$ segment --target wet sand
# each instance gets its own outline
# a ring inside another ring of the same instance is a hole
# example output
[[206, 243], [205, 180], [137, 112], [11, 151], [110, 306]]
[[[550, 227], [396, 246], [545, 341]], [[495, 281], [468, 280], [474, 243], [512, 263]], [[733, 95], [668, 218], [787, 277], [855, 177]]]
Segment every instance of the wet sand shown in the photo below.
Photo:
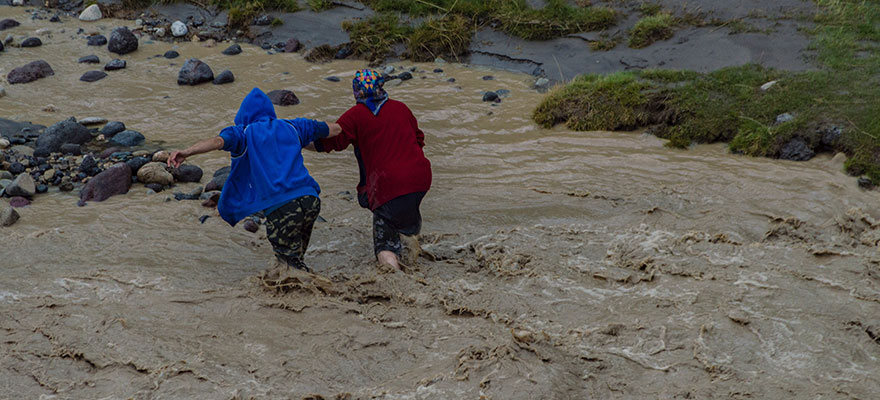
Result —
[[[437, 398], [548, 399], [874, 398], [880, 390], [880, 266], [877, 193], [858, 190], [855, 179], [842, 173], [842, 160], [824, 156], [802, 163], [734, 156], [718, 144], [683, 151], [664, 148], [662, 140], [638, 133], [578, 132], [539, 129], [528, 117], [542, 95], [530, 89], [531, 76], [456, 65], [420, 64], [414, 78], [388, 91], [412, 108], [426, 134], [426, 153], [433, 163], [434, 185], [423, 206], [423, 247], [435, 256], [402, 273], [377, 269], [371, 256], [370, 215], [345, 195], [358, 181], [352, 152], [328, 155], [306, 154], [307, 166], [321, 185], [324, 222], [316, 225], [306, 262], [333, 283], [323, 290], [296, 289], [281, 293], [268, 289], [260, 279], [272, 254], [263, 231], [255, 234], [224, 224], [214, 212], [194, 202], [166, 201], [166, 193], [150, 195], [137, 183], [128, 194], [76, 208], [77, 195], [56, 192], [36, 198], [17, 224], [0, 231], [0, 398], [218, 398], [433, 399]], [[154, 142], [175, 148], [214, 134], [229, 123], [249, 88], [294, 89], [303, 104], [277, 110], [282, 117], [335, 118], [352, 105], [347, 77], [362, 65], [353, 60], [313, 66], [296, 54], [272, 55], [248, 46], [241, 56], [222, 56], [223, 43], [213, 48], [191, 43], [179, 45], [180, 59], [151, 58], [171, 48], [168, 43], [147, 44], [124, 58], [130, 66], [90, 85], [77, 79], [90, 68], [75, 59], [93, 53], [108, 62], [106, 48], [88, 48], [81, 37], [70, 38], [78, 26], [107, 32], [122, 21], [56, 25], [27, 19], [15, 9], [0, 8], [0, 17], [14, 16], [24, 24], [10, 33], [19, 36], [43, 27], [54, 30], [39, 49], [7, 49], [0, 57], [0, 74], [34, 59], [47, 59], [56, 75], [27, 85], [10, 85], [0, 103], [3, 117], [48, 125], [69, 116], [99, 116], [122, 121]], [[184, 59], [196, 55], [216, 71], [231, 68], [238, 81], [222, 86], [177, 87], [176, 73]], [[208, 173], [229, 163], [227, 154], [217, 153], [193, 158]], [[512, 93], [497, 107], [481, 102], [481, 90], [509, 89]], [[332, 74], [343, 78], [338, 84], [321, 79]], [[50, 102], [56, 113], [39, 111]]]

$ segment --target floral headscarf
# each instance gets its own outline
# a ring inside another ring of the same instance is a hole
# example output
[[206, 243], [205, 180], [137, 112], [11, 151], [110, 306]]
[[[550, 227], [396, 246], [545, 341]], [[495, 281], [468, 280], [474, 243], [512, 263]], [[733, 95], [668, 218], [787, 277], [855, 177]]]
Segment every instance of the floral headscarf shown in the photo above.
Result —
[[352, 84], [354, 96], [357, 102], [366, 105], [374, 115], [378, 115], [381, 108], [388, 99], [388, 94], [383, 90], [384, 81], [383, 77], [375, 71], [370, 69], [365, 69], [356, 71]]

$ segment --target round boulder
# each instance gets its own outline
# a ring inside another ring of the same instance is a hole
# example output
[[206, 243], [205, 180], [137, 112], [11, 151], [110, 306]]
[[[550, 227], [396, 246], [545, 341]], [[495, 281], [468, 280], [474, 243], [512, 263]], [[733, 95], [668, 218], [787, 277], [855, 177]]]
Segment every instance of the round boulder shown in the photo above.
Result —
[[163, 56], [164, 58], [169, 59], [173, 59], [179, 57], [180, 55], [177, 51], [171, 50], [167, 51], [163, 54]]
[[29, 37], [27, 38], [21, 42], [20, 47], [25, 48], [27, 48], [38, 47], [42, 45], [42, 41], [39, 38], [35, 37]]
[[229, 83], [234, 82], [234, 77], [233, 73], [229, 70], [225, 70], [215, 77], [212, 83], [216, 85]]
[[171, 32], [174, 37], [183, 37], [188, 33], [188, 29], [185, 23], [178, 20], [171, 24]]
[[88, 201], [103, 201], [112, 196], [119, 194], [124, 194], [128, 192], [132, 183], [132, 172], [130, 167], [124, 163], [117, 163], [98, 174], [88, 181], [80, 193], [80, 200], [79, 205], [84, 205]]
[[107, 44], [107, 39], [105, 36], [98, 34], [100, 35], [93, 35], [88, 37], [87, 40], [87, 45], [90, 46], [102, 46]]
[[186, 183], [187, 182], [200, 182], [203, 175], [203, 171], [200, 167], [193, 165], [188, 164], [184, 164], [179, 167], [172, 169], [171, 173], [177, 181]]
[[54, 72], [49, 64], [43, 60], [39, 60], [11, 70], [7, 76], [7, 81], [12, 84], [28, 83], [45, 77], [54, 75]]
[[107, 71], [112, 71], [126, 68], [126, 61], [118, 59], [114, 59], [105, 65], [104, 70]]
[[98, 56], [94, 55], [88, 55], [90, 56], [85, 56], [78, 59], [78, 63], [84, 63], [95, 64], [100, 63], [100, 60]]
[[239, 44], [238, 45], [237, 43], [230, 46], [224, 50], [223, 49], [222, 54], [229, 55], [235, 55], [239, 54], [243, 51], [242, 50]]
[[125, 130], [126, 128], [124, 123], [119, 121], [112, 121], [107, 124], [100, 130], [100, 134], [104, 136], [105, 138], [110, 139], [115, 135]]
[[196, 85], [200, 83], [213, 81], [214, 77], [213, 72], [209, 66], [196, 58], [189, 58], [181, 68], [178, 75], [178, 85]]
[[119, 55], [130, 53], [138, 49], [138, 38], [126, 27], [118, 27], [112, 31], [109, 41], [108, 50], [114, 53], [121, 54]]
[[2, 205], [0, 208], [0, 226], [7, 227], [13, 225], [20, 218], [19, 214], [15, 211], [13, 207], [9, 205]]
[[16, 27], [20, 25], [20, 23], [15, 20], [11, 19], [5, 19], [1, 21], [0, 22], [0, 31]]
[[174, 181], [174, 177], [166, 168], [165, 164], [157, 162], [151, 162], [142, 166], [137, 173], [137, 177], [140, 182], [147, 184], [153, 183], [165, 186], [172, 184]]
[[140, 133], [136, 131], [130, 130], [125, 130], [113, 136], [109, 141], [113, 145], [130, 147], [140, 145], [145, 141], [145, 137]]
[[36, 183], [30, 175], [31, 174], [23, 173], [17, 176], [15, 180], [5, 188], [5, 194], [11, 197], [18, 196], [28, 198], [32, 198], [36, 192]]
[[82, 144], [88, 142], [92, 137], [87, 127], [80, 124], [73, 118], [68, 119], [57, 123], [49, 127], [37, 138], [35, 155], [40, 156], [48, 156], [50, 153], [59, 151], [62, 145], [67, 143]]
[[100, 20], [103, 16], [101, 10], [97, 4], [92, 4], [82, 11], [78, 18], [80, 21], [84, 21], [88, 22]]
[[296, 95], [292, 91], [288, 90], [273, 90], [267, 94], [273, 104], [283, 106], [298, 105], [300, 102]]
[[94, 82], [102, 79], [107, 76], [106, 72], [94, 70], [96, 71], [89, 71], [83, 74], [80, 78], [81, 81], [88, 82]]

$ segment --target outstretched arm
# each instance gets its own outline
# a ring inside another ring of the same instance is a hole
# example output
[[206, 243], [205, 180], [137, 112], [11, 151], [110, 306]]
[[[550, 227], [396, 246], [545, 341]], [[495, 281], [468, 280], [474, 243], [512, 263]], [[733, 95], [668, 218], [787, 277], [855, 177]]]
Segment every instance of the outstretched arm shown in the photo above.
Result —
[[224, 139], [219, 136], [215, 136], [215, 137], [204, 139], [183, 150], [173, 151], [167, 161], [168, 166], [176, 168], [180, 166], [185, 160], [187, 157], [212, 151], [222, 149], [224, 145]]
[[[342, 132], [342, 128], [340, 124], [327, 122], [329, 132], [326, 138], [329, 138], [337, 136]], [[314, 141], [308, 145], [303, 148], [311, 151], [317, 151]]]

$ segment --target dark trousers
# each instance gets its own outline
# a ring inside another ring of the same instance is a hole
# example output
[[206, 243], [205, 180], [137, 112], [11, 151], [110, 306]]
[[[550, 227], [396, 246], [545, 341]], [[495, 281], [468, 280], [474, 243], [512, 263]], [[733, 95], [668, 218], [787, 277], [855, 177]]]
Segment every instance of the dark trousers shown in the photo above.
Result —
[[382, 251], [392, 251], [400, 258], [402, 247], [399, 235], [417, 235], [420, 231], [422, 220], [419, 208], [422, 200], [427, 192], [416, 192], [397, 197], [385, 203], [373, 211], [373, 225], [374, 253], [377, 254]]
[[292, 267], [309, 271], [304, 262], [304, 255], [308, 246], [314, 224], [320, 212], [320, 199], [314, 196], [305, 196], [292, 200], [269, 214], [266, 219], [267, 237], [271, 244], [277, 258]]

